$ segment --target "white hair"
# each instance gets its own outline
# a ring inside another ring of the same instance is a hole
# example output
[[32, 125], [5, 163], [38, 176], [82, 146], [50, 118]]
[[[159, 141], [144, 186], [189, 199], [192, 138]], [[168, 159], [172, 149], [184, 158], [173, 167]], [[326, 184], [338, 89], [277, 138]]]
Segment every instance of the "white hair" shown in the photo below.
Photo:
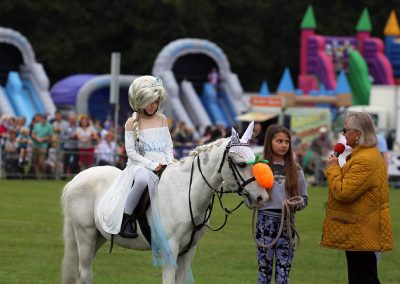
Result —
[[166, 100], [167, 96], [166, 92], [163, 86], [160, 78], [148, 75], [147, 75], [136, 78], [129, 87], [128, 95], [129, 93], [129, 103], [132, 108], [134, 112], [132, 116], [133, 120], [133, 130], [137, 139], [139, 136], [139, 118], [138, 113], [144, 109], [152, 103], [158, 100], [159, 102], [159, 110], [161, 110]]
[[377, 143], [377, 138], [374, 126], [374, 123], [371, 115], [365, 112], [348, 112], [346, 119], [350, 127], [361, 131], [361, 135], [357, 145], [364, 147], [374, 147]]
[[129, 88], [129, 101], [130, 105], [134, 111], [138, 111], [145, 108], [155, 101], [159, 100], [159, 107], [161, 108], [165, 102], [167, 96], [164, 87], [162, 86], [162, 82], [160, 78], [148, 75], [136, 78], [132, 83]]

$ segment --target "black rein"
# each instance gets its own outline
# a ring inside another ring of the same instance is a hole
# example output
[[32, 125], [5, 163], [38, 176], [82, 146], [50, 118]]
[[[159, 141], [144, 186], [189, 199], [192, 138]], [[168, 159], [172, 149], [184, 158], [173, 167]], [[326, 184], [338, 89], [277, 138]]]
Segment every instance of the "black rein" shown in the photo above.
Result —
[[[245, 186], [254, 181], [255, 181], [255, 176], [245, 181], [241, 175], [235, 164], [232, 159], [228, 156], [228, 163], [231, 170], [236, 181], [238, 186], [237, 190], [228, 191], [224, 191], [222, 186], [220, 191], [213, 189], [212, 187], [205, 177], [202, 171], [200, 162], [199, 153], [197, 156], [197, 166], [200, 173], [203, 179], [207, 185], [211, 190], [213, 194], [211, 201], [207, 208], [202, 223], [196, 224], [194, 219], [191, 200], [191, 184], [192, 186], [194, 168], [195, 158], [194, 158], [192, 163], [190, 179], [189, 188], [189, 205], [191, 220], [193, 227], [189, 243], [186, 246], [179, 254], [179, 256], [183, 255], [189, 251], [193, 244], [194, 240], [195, 234], [199, 231], [206, 225], [210, 230], [215, 231], [219, 231], [225, 226], [227, 222], [228, 216], [239, 208], [244, 202], [243, 199], [234, 209], [230, 210], [224, 207], [222, 203], [222, 197], [224, 193], [236, 193], [241, 196], [247, 194], [245, 191]], [[211, 228], [207, 223], [211, 216], [212, 211], [215, 198], [216, 194], [219, 200], [220, 206], [225, 212], [225, 217], [224, 221], [222, 225], [216, 229]], [[219, 168], [218, 173], [221, 173], [222, 167], [226, 157], [229, 150], [232, 146], [230, 141], [224, 152], [222, 160]], [[244, 146], [249, 146], [243, 143], [238, 145]]]

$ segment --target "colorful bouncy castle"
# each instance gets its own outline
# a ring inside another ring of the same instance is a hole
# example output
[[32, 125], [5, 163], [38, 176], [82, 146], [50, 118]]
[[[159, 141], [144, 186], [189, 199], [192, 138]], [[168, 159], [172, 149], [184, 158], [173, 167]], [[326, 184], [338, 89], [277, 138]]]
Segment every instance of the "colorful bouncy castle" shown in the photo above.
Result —
[[398, 39], [400, 31], [396, 16], [393, 11], [389, 17], [385, 30], [385, 42], [379, 38], [371, 37], [372, 28], [369, 16], [368, 10], [364, 9], [360, 18], [356, 26], [356, 36], [338, 36], [320, 35], [316, 33], [317, 24], [314, 15], [312, 6], [309, 6], [305, 14], [301, 23], [300, 67], [299, 69], [298, 84], [299, 88], [306, 94], [313, 90], [319, 90], [321, 84], [328, 90], [335, 90], [337, 83], [337, 75], [343, 70], [346, 72], [352, 92], [353, 104], [368, 104], [370, 90], [371, 84], [384, 85], [394, 85], [396, 81], [400, 76], [400, 43]]

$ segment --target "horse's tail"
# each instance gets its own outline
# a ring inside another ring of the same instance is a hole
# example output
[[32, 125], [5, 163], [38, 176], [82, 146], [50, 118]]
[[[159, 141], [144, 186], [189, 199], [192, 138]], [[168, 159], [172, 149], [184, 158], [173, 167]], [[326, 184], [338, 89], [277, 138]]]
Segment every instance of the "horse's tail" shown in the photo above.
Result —
[[68, 210], [68, 187], [70, 184], [69, 182], [64, 188], [63, 193], [61, 198], [63, 210], [64, 218], [64, 227], [63, 231], [64, 245], [64, 254], [62, 266], [62, 284], [73, 283], [77, 283], [79, 276], [79, 258], [77, 244], [75, 237], [75, 234], [73, 226]]

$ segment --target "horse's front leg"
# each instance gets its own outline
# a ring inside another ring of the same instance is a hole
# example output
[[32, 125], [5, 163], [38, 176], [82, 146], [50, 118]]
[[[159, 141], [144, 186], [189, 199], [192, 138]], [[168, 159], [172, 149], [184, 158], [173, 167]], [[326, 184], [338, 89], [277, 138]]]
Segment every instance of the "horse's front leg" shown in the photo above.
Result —
[[[164, 265], [162, 269], [162, 284], [175, 284], [176, 267], [175, 267], [172, 265]], [[178, 254], [179, 250], [179, 245], [177, 242], [173, 241], [170, 240], [169, 242], [172, 253], [173, 254], [175, 259], [177, 259]]]
[[189, 283], [189, 270], [196, 250], [196, 246], [193, 246], [188, 252], [183, 255], [178, 257], [178, 259], [177, 263], [178, 267], [175, 278], [175, 282], [181, 284]]

